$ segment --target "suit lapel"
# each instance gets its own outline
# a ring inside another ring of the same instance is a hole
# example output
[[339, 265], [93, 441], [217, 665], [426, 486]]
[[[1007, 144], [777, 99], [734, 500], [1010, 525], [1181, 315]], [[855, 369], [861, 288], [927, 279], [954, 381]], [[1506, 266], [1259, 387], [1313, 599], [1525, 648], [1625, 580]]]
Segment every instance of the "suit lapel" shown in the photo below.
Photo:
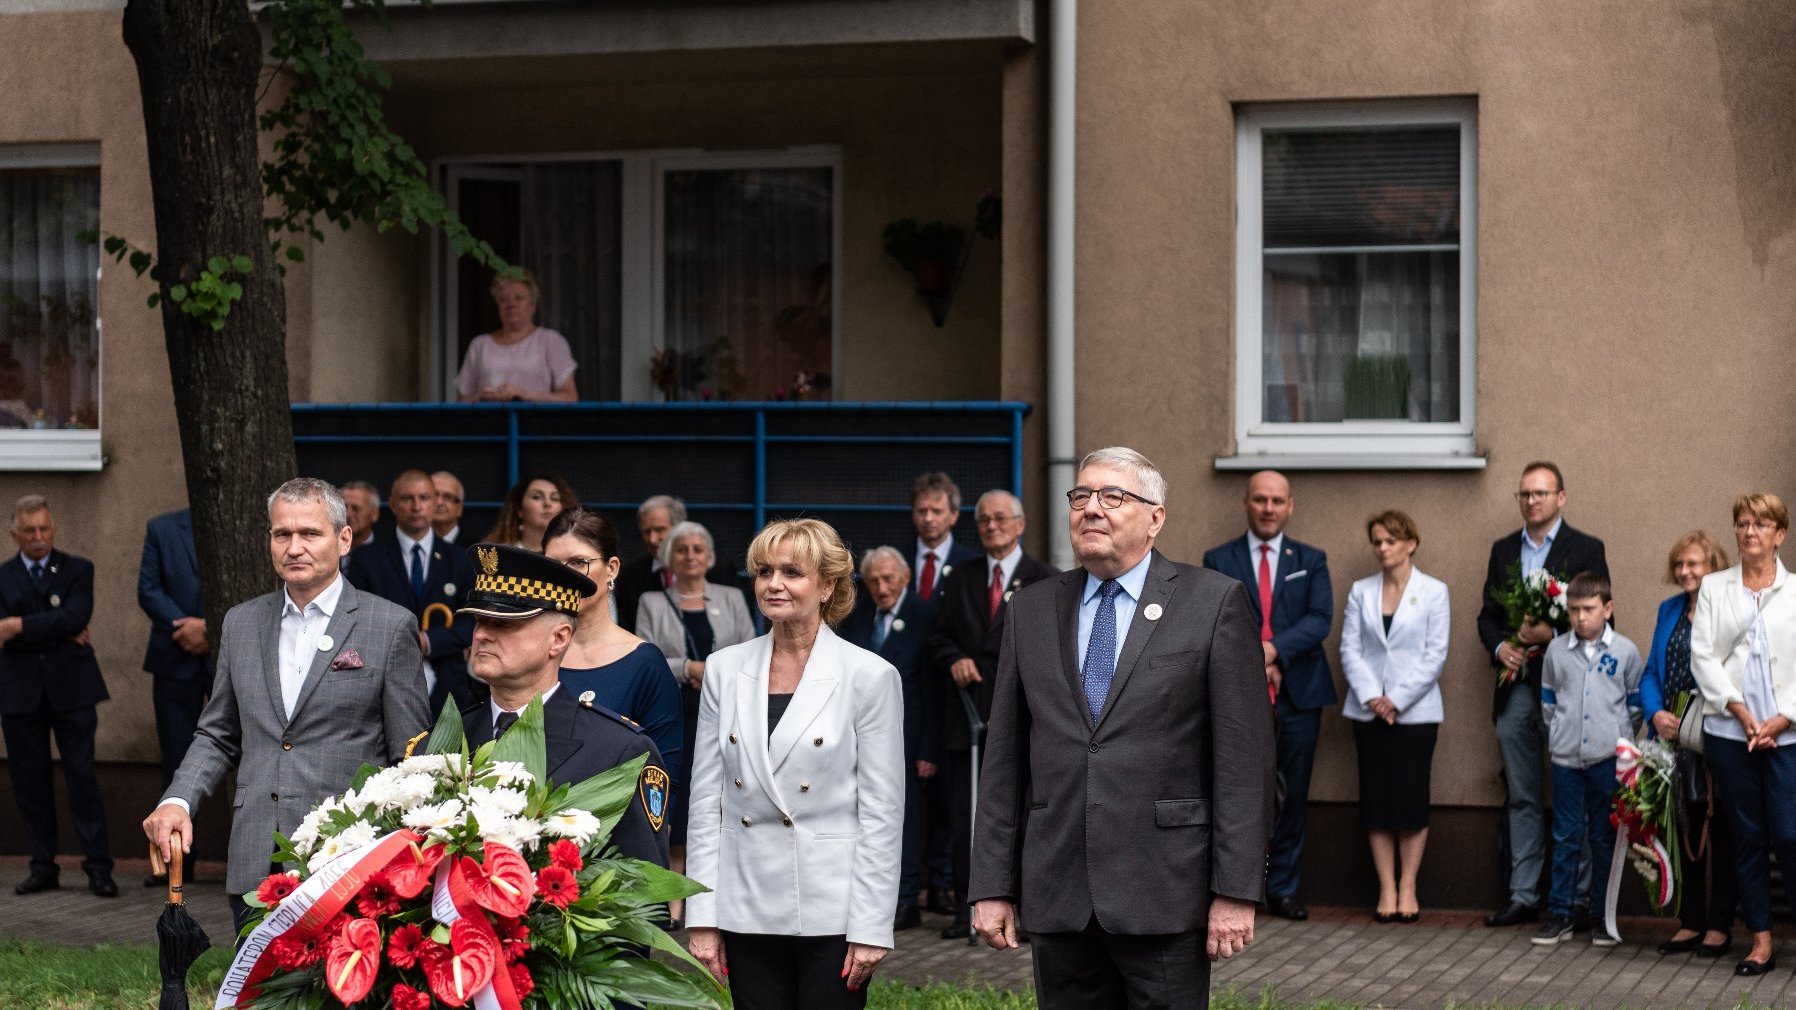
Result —
[[182, 515], [177, 519], [176, 526], [180, 533], [181, 549], [193, 571], [198, 572], [197, 549], [192, 530], [191, 512]]
[[772, 651], [772, 639], [770, 635], [756, 639], [756, 649], [736, 675], [740, 678], [734, 685], [736, 714], [733, 745], [741, 748], [745, 762], [760, 781], [762, 789], [784, 808], [774, 781], [768, 755], [767, 706], [769, 673]]
[[1085, 700], [1079, 665], [1078, 636], [1080, 599], [1087, 579], [1087, 573], [1080, 567], [1064, 574], [1057, 593], [1056, 609], [1060, 634], [1060, 648], [1064, 676], [1073, 695], [1077, 709], [1082, 713], [1088, 727], [1091, 727], [1089, 708]]
[[[1260, 600], [1258, 581], [1258, 559], [1254, 557], [1247, 535], [1243, 535], [1231, 543], [1231, 552], [1235, 559], [1239, 571], [1238, 580], [1242, 582], [1247, 590], [1250, 606], [1257, 626], [1264, 621]], [[1274, 604], [1276, 604], [1276, 587], [1274, 593]]]
[[823, 625], [813, 646], [798, 687], [778, 725], [767, 742], [770, 770], [777, 771], [812, 722], [820, 715], [838, 686], [840, 657], [838, 639], [827, 627]]
[[1172, 581], [1176, 576], [1176, 570], [1156, 552], [1152, 553], [1146, 580], [1128, 629], [1114, 675], [1095, 729], [1108, 717], [1159, 624], [1159, 620], [1147, 618], [1146, 609], [1157, 604], [1163, 613], [1167, 611], [1174, 592]]
[[[327, 625], [325, 633], [332, 639], [330, 648], [316, 651], [294, 708], [294, 718], [298, 717], [327, 674], [330, 663], [345, 646], [356, 622], [356, 612], [358, 605], [356, 590], [345, 581], [337, 608]], [[399, 675], [403, 675], [403, 671], [393, 671]]]
[[469, 725], [470, 720], [464, 720], [464, 729], [471, 753], [479, 747], [492, 740], [493, 718], [490, 704], [482, 703], [471, 720], [471, 729]]
[[282, 668], [285, 658], [280, 651], [281, 626], [286, 598], [285, 589], [278, 589], [266, 597], [267, 616], [258, 622], [260, 635], [259, 646], [265, 680], [269, 692], [271, 709], [284, 727], [291, 720], [286, 712], [282, 694]]
[[1570, 551], [1570, 540], [1578, 534], [1568, 523], [1562, 523], [1543, 561], [1543, 567], [1556, 576], [1563, 575], [1568, 577], [1577, 573], [1565, 571], [1565, 555]]
[[575, 732], [574, 722], [579, 704], [566, 697], [567, 688], [559, 688], [544, 704], [544, 726], [546, 742], [547, 771], [550, 782], [558, 782], [557, 773], [583, 746], [583, 742]]
[[[1373, 629], [1373, 633], [1388, 643], [1390, 635], [1384, 628], [1382, 617], [1382, 577], [1375, 584], [1374, 590], [1363, 595], [1360, 610], [1360, 619]], [[1394, 616], [1391, 630], [1395, 631], [1399, 619]], [[1403, 608], [1400, 601], [1397, 614], [1402, 614]]]

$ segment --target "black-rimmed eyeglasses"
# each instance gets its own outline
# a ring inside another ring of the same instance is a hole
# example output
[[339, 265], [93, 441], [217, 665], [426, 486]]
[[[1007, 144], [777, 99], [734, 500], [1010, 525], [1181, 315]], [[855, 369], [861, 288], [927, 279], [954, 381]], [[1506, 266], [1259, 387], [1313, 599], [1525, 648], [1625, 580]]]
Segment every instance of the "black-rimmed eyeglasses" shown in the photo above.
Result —
[[1153, 507], [1162, 504], [1125, 489], [1113, 487], [1106, 487], [1095, 489], [1077, 487], [1065, 493], [1071, 509], [1084, 509], [1095, 495], [1103, 508], [1115, 510], [1131, 499]]

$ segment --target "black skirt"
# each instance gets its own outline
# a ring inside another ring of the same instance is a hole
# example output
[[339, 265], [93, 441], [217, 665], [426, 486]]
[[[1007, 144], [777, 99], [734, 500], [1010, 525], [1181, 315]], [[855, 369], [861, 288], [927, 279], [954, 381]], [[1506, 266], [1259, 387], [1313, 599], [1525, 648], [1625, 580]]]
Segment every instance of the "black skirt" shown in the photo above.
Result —
[[1416, 831], [1427, 827], [1429, 822], [1431, 765], [1439, 728], [1437, 723], [1390, 724], [1375, 720], [1353, 722], [1358, 756], [1362, 826], [1370, 830]]

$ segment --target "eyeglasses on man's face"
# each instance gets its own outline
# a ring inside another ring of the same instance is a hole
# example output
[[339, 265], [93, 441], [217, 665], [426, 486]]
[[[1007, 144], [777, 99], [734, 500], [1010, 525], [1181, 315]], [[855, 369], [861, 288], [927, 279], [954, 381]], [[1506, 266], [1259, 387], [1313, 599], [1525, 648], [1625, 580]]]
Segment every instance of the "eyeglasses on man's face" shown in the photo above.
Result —
[[1125, 502], [1131, 499], [1151, 506], [1157, 506], [1162, 504], [1127, 490], [1115, 487], [1094, 488], [1076, 487], [1066, 493], [1070, 507], [1075, 510], [1086, 508], [1094, 495], [1104, 508], [1112, 510], [1122, 507]]
[[1521, 490], [1514, 493], [1518, 501], [1526, 502], [1551, 498], [1560, 492], [1556, 490]]
[[988, 515], [975, 515], [975, 522], [976, 526], [992, 526], [1001, 527], [1020, 517], [1013, 514], [990, 514]]

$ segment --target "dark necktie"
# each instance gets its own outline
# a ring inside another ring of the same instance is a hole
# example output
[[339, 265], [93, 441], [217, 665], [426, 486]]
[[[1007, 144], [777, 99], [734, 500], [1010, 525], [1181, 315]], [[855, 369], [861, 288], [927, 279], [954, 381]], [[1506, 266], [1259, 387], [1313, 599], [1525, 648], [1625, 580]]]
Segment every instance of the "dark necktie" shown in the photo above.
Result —
[[925, 599], [933, 599], [936, 576], [936, 554], [932, 551], [926, 552], [923, 566], [919, 581], [919, 595]]
[[43, 582], [44, 570], [42, 562], [38, 562], [31, 566], [31, 571], [35, 585], [41, 587]]
[[1098, 720], [1114, 676], [1116, 659], [1117, 627], [1114, 599], [1121, 589], [1120, 585], [1115, 579], [1102, 581], [1099, 588], [1099, 600], [1088, 641], [1083, 677], [1083, 684], [1090, 713], [1094, 724]]
[[502, 711], [495, 720], [494, 727], [494, 740], [504, 735], [507, 730], [519, 720], [518, 714], [508, 711]]
[[1002, 602], [1003, 587], [1001, 566], [995, 561], [992, 566], [992, 577], [989, 589], [988, 600], [988, 627], [995, 622], [996, 615]]
[[410, 572], [412, 591], [415, 599], [422, 601], [424, 596], [425, 578], [425, 569], [423, 559], [423, 553], [421, 544], [413, 544]]
[[873, 652], [879, 652], [888, 634], [888, 623], [889, 611], [879, 610], [876, 614], [871, 647]]

